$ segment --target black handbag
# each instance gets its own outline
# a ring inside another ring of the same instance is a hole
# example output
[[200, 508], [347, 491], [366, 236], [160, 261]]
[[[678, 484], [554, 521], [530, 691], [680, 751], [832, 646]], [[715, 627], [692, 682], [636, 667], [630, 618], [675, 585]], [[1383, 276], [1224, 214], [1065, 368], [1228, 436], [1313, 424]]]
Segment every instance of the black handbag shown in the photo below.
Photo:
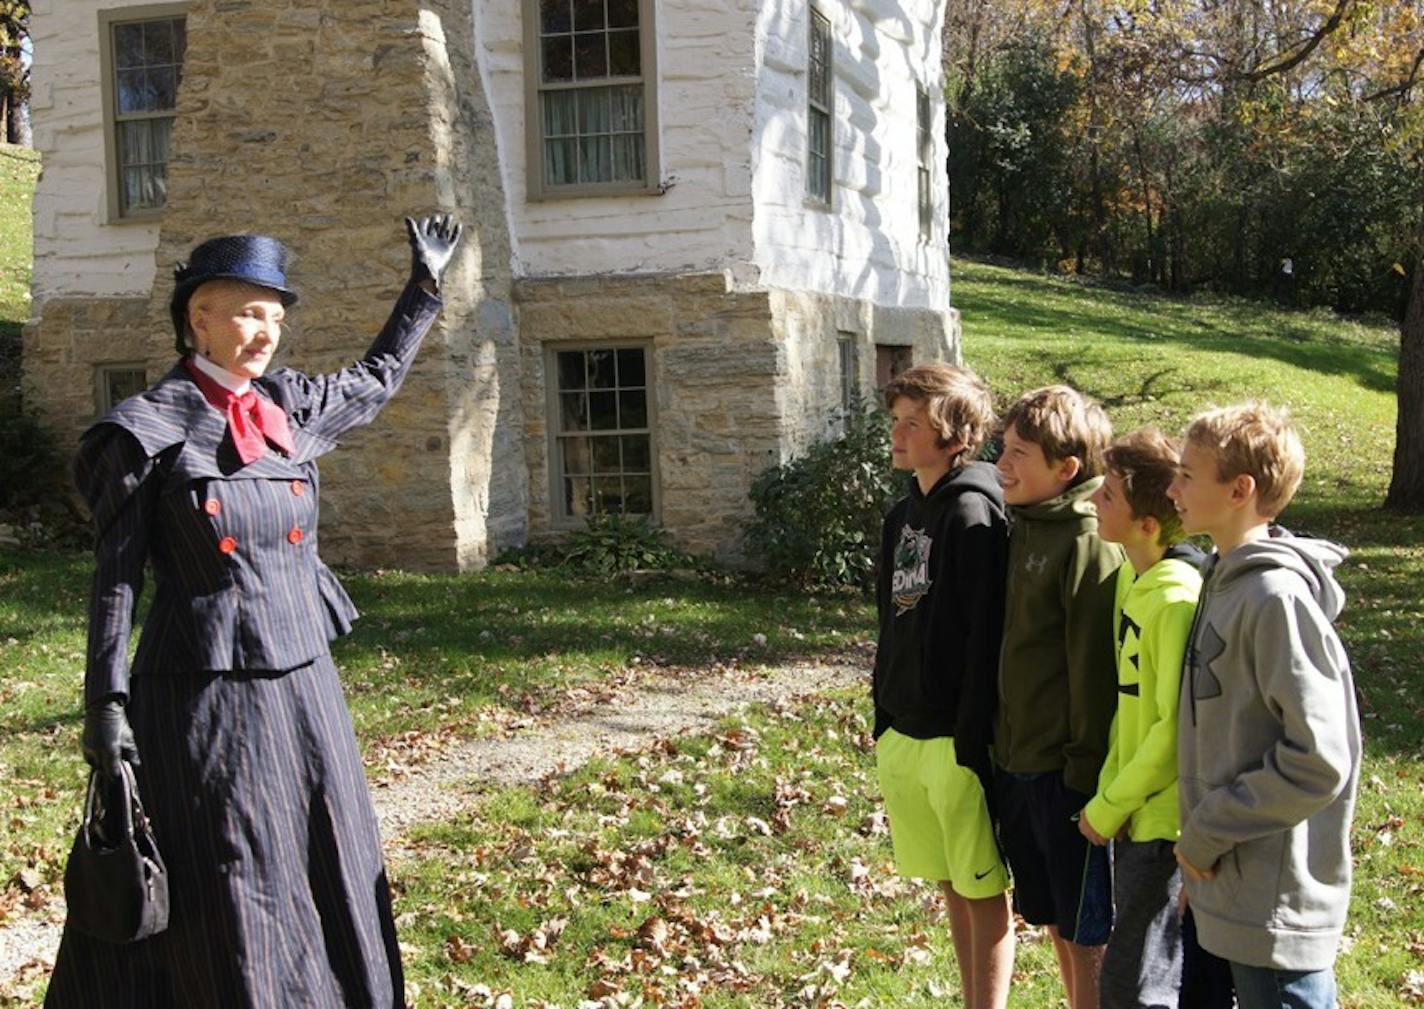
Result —
[[131, 765], [121, 761], [123, 772], [116, 780], [105, 779], [97, 770], [90, 773], [82, 822], [70, 854], [64, 880], [68, 925], [88, 935], [112, 943], [129, 943], [160, 933], [168, 926], [169, 910], [168, 875], [140, 800]]

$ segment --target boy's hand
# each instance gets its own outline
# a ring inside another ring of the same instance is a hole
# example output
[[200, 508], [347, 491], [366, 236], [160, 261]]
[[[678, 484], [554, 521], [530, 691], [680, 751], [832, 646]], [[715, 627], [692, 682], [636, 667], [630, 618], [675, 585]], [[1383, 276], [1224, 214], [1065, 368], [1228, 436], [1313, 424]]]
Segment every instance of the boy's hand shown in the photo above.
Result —
[[1078, 816], [1078, 824], [1080, 833], [1090, 842], [1096, 846], [1107, 846], [1109, 839], [1097, 831], [1090, 823], [1085, 813]]
[[1191, 864], [1181, 852], [1179, 846], [1174, 846], [1174, 855], [1185, 876], [1195, 882], [1203, 882], [1213, 880], [1217, 874], [1216, 863], [1205, 869], [1201, 869]]

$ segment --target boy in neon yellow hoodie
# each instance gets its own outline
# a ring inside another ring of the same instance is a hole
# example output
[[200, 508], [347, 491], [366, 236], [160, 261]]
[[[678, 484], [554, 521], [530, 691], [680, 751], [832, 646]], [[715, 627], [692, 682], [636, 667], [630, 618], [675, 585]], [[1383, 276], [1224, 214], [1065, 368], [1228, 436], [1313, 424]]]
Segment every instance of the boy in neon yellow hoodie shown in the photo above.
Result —
[[1107, 477], [1092, 499], [1097, 508], [1099, 538], [1122, 545], [1129, 560], [1118, 572], [1115, 621], [1118, 667], [1118, 705], [1110, 732], [1108, 754], [1100, 773], [1097, 792], [1079, 816], [1079, 829], [1093, 844], [1104, 845], [1113, 838], [1115, 923], [1105, 954], [1100, 979], [1100, 1009], [1138, 1009], [1177, 1005], [1183, 969], [1183, 945], [1177, 905], [1182, 883], [1172, 848], [1180, 832], [1177, 786], [1178, 706], [1183, 660], [1201, 587], [1199, 550], [1182, 544], [1183, 526], [1167, 493], [1180, 459], [1175, 445], [1157, 430], [1147, 429], [1116, 440], [1107, 452]]

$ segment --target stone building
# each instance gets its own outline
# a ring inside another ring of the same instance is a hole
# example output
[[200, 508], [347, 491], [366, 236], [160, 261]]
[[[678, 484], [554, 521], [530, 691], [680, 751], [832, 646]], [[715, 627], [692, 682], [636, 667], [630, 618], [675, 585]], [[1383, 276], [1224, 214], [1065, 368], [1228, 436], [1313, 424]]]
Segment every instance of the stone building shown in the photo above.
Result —
[[401, 217], [448, 210], [466, 222], [466, 241], [446, 283], [446, 308], [403, 392], [379, 420], [324, 463], [323, 554], [338, 561], [450, 570], [478, 567], [504, 547], [577, 527], [591, 511], [647, 514], [685, 548], [736, 561], [752, 478], [834, 430], [844, 405], [911, 361], [958, 356], [958, 318], [949, 303], [940, 39], [944, 0], [187, 0], [35, 0], [32, 19], [34, 132], [44, 169], [35, 197], [34, 315], [24, 338], [27, 401], [66, 439], [173, 363], [167, 307], [174, 263], [202, 238], [235, 230], [276, 234], [297, 253], [291, 277], [303, 295], [284, 340], [284, 362], [306, 370], [337, 368], [359, 354], [381, 323], [408, 267]]

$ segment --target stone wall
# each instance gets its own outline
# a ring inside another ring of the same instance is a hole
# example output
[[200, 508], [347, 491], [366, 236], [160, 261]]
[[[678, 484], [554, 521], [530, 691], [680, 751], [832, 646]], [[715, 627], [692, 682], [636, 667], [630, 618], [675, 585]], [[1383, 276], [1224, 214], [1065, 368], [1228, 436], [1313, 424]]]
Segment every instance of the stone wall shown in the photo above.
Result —
[[[448, 569], [480, 565], [492, 549], [524, 538], [523, 443], [516, 433], [517, 397], [502, 394], [501, 383], [517, 386], [516, 320], [510, 303], [510, 251], [492, 122], [475, 67], [470, 5], [451, 0], [195, 0], [188, 12], [188, 46], [169, 170], [169, 201], [161, 224], [157, 280], [144, 313], [124, 309], [125, 333], [99, 335], [64, 324], [65, 301], [45, 302], [27, 340], [25, 365], [30, 401], [51, 416], [65, 381], [113, 354], [118, 340], [128, 357], [171, 362], [171, 332], [164, 321], [173, 265], [196, 243], [214, 234], [249, 231], [273, 234], [291, 246], [297, 257], [290, 276], [303, 298], [292, 314], [282, 362], [310, 371], [334, 370], [359, 356], [381, 325], [409, 270], [402, 217], [450, 211], [466, 222], [465, 242], [443, 285], [446, 307], [403, 391], [369, 429], [355, 433], [324, 464], [323, 553], [340, 562]], [[86, 318], [100, 318], [106, 309], [87, 302]], [[63, 376], [48, 366], [66, 361]]]

